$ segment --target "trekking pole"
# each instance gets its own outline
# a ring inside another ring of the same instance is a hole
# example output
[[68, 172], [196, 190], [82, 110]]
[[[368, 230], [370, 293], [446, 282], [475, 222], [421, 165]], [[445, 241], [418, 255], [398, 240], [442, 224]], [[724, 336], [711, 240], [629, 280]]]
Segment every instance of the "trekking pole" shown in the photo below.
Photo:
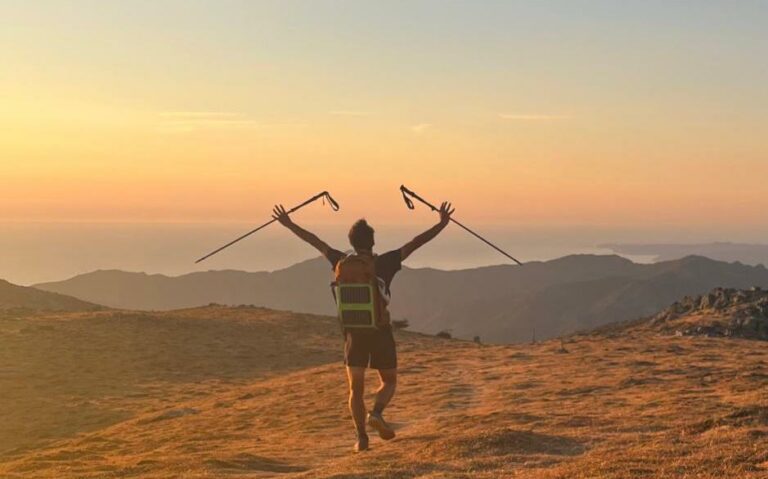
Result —
[[[407, 207], [412, 210], [415, 209], [414, 203], [409, 196], [421, 202], [434, 211], [439, 211], [439, 208], [438, 208], [411, 190], [410, 190], [403, 185], [401, 185], [400, 189]], [[494, 249], [516, 263], [522, 266], [522, 263], [515, 258], [504, 251], [463, 224], [451, 217], [450, 216], [449, 220], [462, 228]]]
[[[340, 208], [339, 204], [335, 201], [327, 191], [324, 191], [285, 212], [290, 214], [307, 205], [319, 199], [323, 198], [323, 204], [327, 200], [333, 211], [338, 211]], [[224, 245], [195, 261], [195, 264], [199, 263], [204, 260], [230, 246], [273, 223], [278, 220], [273, 219], [250, 231], [230, 242]]]

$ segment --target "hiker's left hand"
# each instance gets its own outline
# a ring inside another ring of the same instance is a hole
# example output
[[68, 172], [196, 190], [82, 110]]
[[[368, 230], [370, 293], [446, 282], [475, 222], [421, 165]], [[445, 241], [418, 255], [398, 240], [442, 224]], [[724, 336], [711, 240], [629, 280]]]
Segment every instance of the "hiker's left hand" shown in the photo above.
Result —
[[452, 206], [450, 202], [443, 202], [440, 207], [439, 211], [440, 219], [440, 224], [445, 227], [449, 221], [451, 216], [455, 210]]
[[292, 225], [292, 221], [290, 217], [283, 206], [284, 205], [275, 205], [273, 209], [273, 213], [272, 217], [284, 226], [288, 227]]

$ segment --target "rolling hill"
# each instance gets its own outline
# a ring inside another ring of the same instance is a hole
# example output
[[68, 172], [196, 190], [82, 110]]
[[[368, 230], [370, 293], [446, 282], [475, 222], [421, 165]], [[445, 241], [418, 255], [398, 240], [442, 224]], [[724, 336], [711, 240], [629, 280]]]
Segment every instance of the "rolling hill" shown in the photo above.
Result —
[[46, 291], [30, 287], [16, 285], [4, 280], [0, 280], [0, 310], [15, 310], [19, 311], [23, 310], [72, 311], [86, 311], [100, 309], [101, 306], [91, 303], [69, 296], [53, 292]]
[[[78, 313], [40, 313], [19, 318], [0, 315], [0, 422], [0, 478], [66, 478], [265, 477], [339, 479], [523, 477], [533, 479], [577, 478], [632, 479], [650, 478], [759, 479], [768, 476], [768, 352], [763, 341], [667, 334], [642, 324], [527, 345], [490, 345], [398, 332], [401, 371], [398, 394], [387, 413], [399, 436], [388, 443], [373, 437], [370, 452], [352, 454], [353, 435], [346, 408], [346, 388], [339, 335], [333, 318], [257, 309], [214, 306], [168, 312], [105, 311]], [[375, 388], [374, 375], [369, 373], [368, 397]]]
[[[456, 337], [469, 338], [478, 335], [488, 341], [503, 343], [529, 341], [534, 334], [541, 340], [633, 317], [649, 315], [682, 296], [700, 294], [718, 286], [740, 288], [768, 285], [768, 271], [764, 267], [721, 262], [695, 256], [653, 264], [637, 264], [617, 256], [576, 255], [545, 262], [533, 262], [520, 266], [503, 265], [464, 270], [448, 271], [404, 268], [394, 281], [391, 310], [395, 318], [408, 318], [413, 330], [431, 333], [449, 329]], [[212, 303], [233, 305], [246, 304], [318, 314], [333, 314], [334, 308], [329, 288], [331, 270], [325, 260], [317, 258], [274, 272], [208, 271], [173, 277], [116, 271], [97, 271], [59, 282], [39, 284], [35, 287], [118, 308], [149, 310], [158, 310], [197, 306]]]

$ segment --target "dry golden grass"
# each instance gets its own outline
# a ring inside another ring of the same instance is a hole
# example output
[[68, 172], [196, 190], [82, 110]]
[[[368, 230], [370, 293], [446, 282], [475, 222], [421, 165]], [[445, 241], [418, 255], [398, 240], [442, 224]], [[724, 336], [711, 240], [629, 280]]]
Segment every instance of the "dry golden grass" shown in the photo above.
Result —
[[[386, 416], [398, 429], [398, 438], [387, 443], [373, 437], [371, 450], [360, 454], [350, 452], [354, 437], [346, 409], [346, 384], [340, 360], [340, 339], [332, 319], [254, 309], [202, 308], [184, 311], [112, 318], [108, 312], [3, 320], [0, 339], [11, 348], [0, 354], [0, 372], [26, 360], [35, 346], [50, 348], [32, 364], [0, 377], [4, 394], [12, 384], [14, 394], [1, 400], [7, 424], [15, 424], [15, 433], [1, 432], [0, 477], [70, 477], [203, 478], [226, 477], [347, 478], [651, 478], [768, 478], [768, 346], [763, 342], [729, 339], [661, 336], [643, 327], [568, 338], [562, 351], [558, 340], [533, 345], [489, 346], [398, 332], [401, 373], [399, 391]], [[20, 328], [55, 328], [14, 333], [14, 320]], [[14, 414], [30, 423], [23, 429]], [[155, 339], [139, 341], [149, 330]], [[64, 370], [69, 376], [50, 383]], [[377, 385], [371, 373], [369, 391]]]

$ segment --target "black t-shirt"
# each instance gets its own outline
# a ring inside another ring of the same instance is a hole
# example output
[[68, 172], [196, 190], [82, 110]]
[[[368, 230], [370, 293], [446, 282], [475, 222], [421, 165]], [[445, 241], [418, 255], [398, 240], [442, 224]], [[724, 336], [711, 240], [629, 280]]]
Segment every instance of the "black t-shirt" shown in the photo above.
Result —
[[[401, 268], [401, 253], [400, 249], [396, 249], [375, 257], [375, 265], [376, 275], [384, 281], [386, 289], [386, 293], [390, 295], [390, 285], [395, 275]], [[326, 257], [332, 265], [332, 269], [335, 269], [336, 265], [339, 261], [348, 255], [332, 248], [327, 253]]]

